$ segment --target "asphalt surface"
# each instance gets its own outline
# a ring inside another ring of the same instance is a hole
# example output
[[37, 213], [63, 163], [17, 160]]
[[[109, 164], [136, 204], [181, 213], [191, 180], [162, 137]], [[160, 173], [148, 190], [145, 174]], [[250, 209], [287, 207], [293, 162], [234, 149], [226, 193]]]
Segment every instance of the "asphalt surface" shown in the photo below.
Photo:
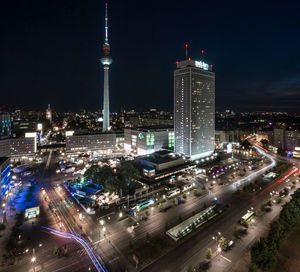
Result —
[[[214, 202], [215, 196], [222, 205], [229, 204], [229, 209], [214, 222], [209, 224], [190, 239], [187, 240], [147, 267], [142, 271], [184, 271], [189, 264], [197, 265], [199, 260], [203, 260], [207, 247], [216, 248], [216, 244], [211, 238], [215, 233], [219, 231], [226, 237], [231, 237], [239, 219], [251, 206], [257, 209], [269, 198], [268, 194], [263, 195], [254, 201], [233, 197], [234, 192], [239, 188], [233, 184], [221, 186], [216, 186], [205, 194], [199, 197], [190, 195], [185, 203], [172, 208], [165, 212], [159, 212], [155, 209], [151, 211], [147, 221], [141, 221], [139, 226], [133, 230], [130, 228], [133, 223], [126, 220], [119, 221], [118, 213], [110, 214], [110, 221], [107, 216], [103, 218], [105, 222], [105, 232], [99, 223], [94, 220], [92, 216], [85, 215], [77, 205], [68, 208], [64, 203], [64, 198], [69, 197], [67, 192], [63, 189], [59, 190], [51, 185], [60, 183], [69, 178], [63, 175], [55, 173], [55, 165], [56, 156], [54, 152], [49, 160], [46, 156], [45, 161], [45, 166], [39, 174], [39, 186], [44, 187], [49, 198], [56, 208], [56, 215], [52, 215], [49, 225], [83, 234], [92, 242], [98, 254], [104, 261], [105, 265], [109, 267], [109, 271], [125, 271], [125, 266], [128, 271], [136, 271], [132, 264], [127, 260], [124, 254], [128, 249], [129, 241], [138, 242], [142, 242], [146, 237], [148, 232], [152, 237], [160, 233], [164, 233], [166, 224], [173, 225], [177, 223], [180, 216], [183, 219], [190, 217], [193, 212], [197, 212], [203, 209], [204, 204], [209, 205]], [[45, 263], [41, 271], [89, 271], [95, 271], [91, 262], [82, 249], [77, 248], [69, 258], [60, 259], [40, 256], [41, 264]], [[213, 266], [214, 271], [224, 271], [233, 264], [222, 257], [220, 257], [219, 266]], [[256, 179], [257, 175], [252, 175], [250, 179], [244, 177], [241, 186]], [[241, 248], [246, 248], [259, 233], [255, 231], [248, 237], [255, 237]], [[229, 258], [229, 260], [237, 260], [241, 255], [242, 250]], [[79, 215], [80, 211], [84, 216], [83, 220], [79, 220]], [[14, 270], [7, 271], [22, 271], [16, 266]], [[283, 182], [277, 186], [284, 186]], [[37, 264], [36, 271], [40, 268]]]

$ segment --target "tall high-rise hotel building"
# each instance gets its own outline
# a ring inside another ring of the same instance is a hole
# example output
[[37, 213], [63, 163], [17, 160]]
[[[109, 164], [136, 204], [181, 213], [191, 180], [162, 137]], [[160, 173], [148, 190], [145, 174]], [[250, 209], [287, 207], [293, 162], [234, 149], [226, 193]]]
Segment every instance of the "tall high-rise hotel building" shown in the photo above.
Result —
[[197, 159], [211, 155], [214, 151], [215, 125], [215, 73], [211, 71], [213, 67], [201, 61], [195, 61], [190, 59], [178, 62], [177, 63], [177, 68], [174, 72], [174, 119], [175, 141], [175, 152], [183, 154], [190, 157], [192, 159]]

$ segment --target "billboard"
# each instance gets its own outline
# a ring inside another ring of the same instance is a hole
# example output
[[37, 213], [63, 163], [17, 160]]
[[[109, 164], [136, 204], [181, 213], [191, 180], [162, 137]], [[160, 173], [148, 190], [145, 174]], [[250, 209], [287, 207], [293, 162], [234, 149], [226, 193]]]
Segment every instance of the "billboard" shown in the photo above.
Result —
[[30, 208], [29, 208], [25, 210], [25, 218], [27, 219], [34, 218], [38, 216], [40, 212], [40, 210], [39, 206], [34, 207]]

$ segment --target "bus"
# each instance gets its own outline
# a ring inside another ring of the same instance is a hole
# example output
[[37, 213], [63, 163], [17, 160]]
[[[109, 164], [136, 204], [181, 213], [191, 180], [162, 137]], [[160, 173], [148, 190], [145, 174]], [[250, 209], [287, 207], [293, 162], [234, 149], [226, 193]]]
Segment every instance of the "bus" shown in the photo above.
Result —
[[153, 198], [151, 198], [149, 199], [144, 201], [138, 204], [134, 207], [133, 206], [133, 210], [140, 211], [145, 208], [153, 204], [154, 204], [154, 202]]
[[169, 191], [166, 193], [167, 198], [171, 198], [179, 194], [180, 194], [180, 189], [177, 189]]
[[248, 211], [245, 215], [240, 218], [239, 223], [243, 225], [244, 224], [249, 222], [255, 215], [256, 214], [252, 211]]

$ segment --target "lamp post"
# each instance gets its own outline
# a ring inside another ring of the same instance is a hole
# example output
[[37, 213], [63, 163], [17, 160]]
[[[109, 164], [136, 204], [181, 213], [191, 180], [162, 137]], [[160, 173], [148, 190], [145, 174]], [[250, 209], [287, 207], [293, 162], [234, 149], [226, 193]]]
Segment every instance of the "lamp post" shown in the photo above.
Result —
[[35, 272], [35, 265], [36, 259], [35, 254], [35, 250], [33, 247], [33, 254], [31, 260], [31, 262], [33, 266], [33, 271]]
[[221, 232], [217, 232], [215, 236], [212, 237], [212, 239], [216, 242], [217, 246], [217, 253], [220, 253], [221, 251], [221, 249], [218, 243], [218, 241], [221, 236]]

